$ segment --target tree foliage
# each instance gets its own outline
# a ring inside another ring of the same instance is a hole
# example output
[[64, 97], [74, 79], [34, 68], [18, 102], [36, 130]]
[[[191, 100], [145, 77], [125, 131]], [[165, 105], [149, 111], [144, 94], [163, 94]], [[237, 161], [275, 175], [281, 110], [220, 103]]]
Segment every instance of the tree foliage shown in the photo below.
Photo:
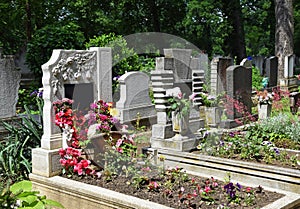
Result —
[[27, 54], [26, 58], [28, 65], [37, 78], [41, 78], [42, 72], [41, 65], [47, 62], [50, 58], [52, 54], [53, 49], [83, 49], [83, 44], [85, 40], [84, 36], [82, 32], [78, 30], [79, 28], [76, 24], [71, 23], [63, 26], [57, 25], [48, 25], [36, 31], [31, 40], [27, 45]]
[[[106, 34], [113, 33], [124, 36], [141, 32], [163, 32], [184, 38], [195, 45], [200, 49], [208, 53], [210, 57], [214, 55], [236, 56], [240, 59], [247, 55], [274, 55], [275, 43], [275, 8], [274, 1], [263, 0], [259, 1], [255, 0], [155, 0], [77, 0], [72, 1], [60, 0], [3, 0], [0, 4], [0, 46], [4, 48], [4, 54], [14, 54], [22, 47], [28, 45], [31, 51], [34, 45], [42, 51], [40, 61], [29, 57], [27, 61], [34, 72], [38, 72], [37, 68], [49, 58], [43, 51], [51, 51], [55, 48], [84, 48], [82, 34], [86, 40]], [[294, 37], [295, 47], [300, 41], [300, 26], [299, 2], [294, 0], [294, 10], [295, 30]], [[72, 28], [70, 34], [73, 34], [73, 39], [69, 40], [72, 35], [65, 39], [69, 44], [64, 43], [62, 36], [70, 25]], [[59, 35], [55, 39], [53, 33], [54, 29]], [[300, 55], [299, 49], [295, 49], [296, 54]], [[49, 29], [49, 34], [44, 30]]]

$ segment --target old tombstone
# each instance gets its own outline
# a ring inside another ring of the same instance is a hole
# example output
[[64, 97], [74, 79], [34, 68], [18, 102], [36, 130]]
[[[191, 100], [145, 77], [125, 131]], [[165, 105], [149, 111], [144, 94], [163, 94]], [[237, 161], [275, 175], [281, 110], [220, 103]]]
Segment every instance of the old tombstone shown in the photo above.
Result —
[[43, 74], [43, 87], [44, 91], [43, 96], [44, 101], [43, 116], [43, 131], [44, 131], [41, 142], [41, 148], [32, 149], [32, 172], [39, 175], [49, 177], [57, 174], [60, 170], [58, 149], [62, 147], [62, 139], [61, 132], [58, 127], [54, 124], [55, 115], [52, 105], [54, 101], [61, 99], [67, 96], [71, 99], [74, 99], [81, 108], [86, 108], [87, 105], [95, 100], [99, 100], [100, 98], [106, 101], [112, 101], [111, 86], [111, 69], [112, 65], [111, 50], [110, 48], [102, 48], [94, 47], [89, 50], [54, 50], [49, 61], [42, 66]]
[[140, 120], [153, 120], [156, 116], [156, 112], [154, 106], [151, 102], [149, 95], [149, 83], [150, 79], [148, 75], [142, 72], [128, 72], [120, 77], [118, 81], [120, 85], [120, 100], [116, 103], [116, 107], [120, 113], [120, 122], [123, 123], [131, 122], [137, 119], [138, 116]]
[[18, 91], [20, 82], [21, 74], [20, 72], [16, 70], [13, 56], [5, 56], [4, 58], [0, 57], [0, 112], [0, 118], [8, 118], [16, 116], [16, 106], [18, 98]]
[[233, 64], [233, 60], [231, 58], [215, 57], [211, 62], [211, 94], [216, 95], [223, 93], [225, 90], [226, 92], [226, 69]]
[[196, 57], [199, 63], [199, 71], [203, 72], [204, 74], [204, 81], [203, 79], [204, 83], [206, 79], [209, 78], [210, 78], [210, 72], [211, 74], [210, 67], [210, 62], [207, 54], [203, 53], [200, 54], [196, 56]]
[[269, 85], [267, 86], [272, 87], [277, 86], [278, 72], [278, 58], [274, 56], [273, 56], [266, 59], [265, 70], [265, 74], [269, 79]]
[[[21, 77], [21, 73], [16, 69], [13, 56], [2, 56], [1, 51], [0, 53], [0, 108], [0, 121], [4, 121], [9, 123], [13, 123], [18, 120], [16, 116], [16, 106], [18, 99], [18, 93], [20, 82]], [[6, 137], [7, 132], [0, 124], [0, 141], [5, 135]]]
[[264, 62], [265, 58], [263, 56], [260, 55], [252, 57], [252, 61], [253, 65], [254, 66], [259, 69], [260, 74], [263, 75], [264, 66]]
[[290, 55], [285, 57], [284, 70], [284, 78], [292, 78], [294, 76], [295, 64], [295, 57], [294, 55]]
[[227, 68], [227, 88], [226, 86], [227, 92], [227, 96], [234, 100], [228, 100], [228, 107], [226, 107], [227, 111], [227, 115], [228, 119], [233, 120], [237, 118], [243, 117], [246, 115], [242, 115], [237, 109], [234, 104], [235, 101], [238, 101], [242, 103], [245, 107], [247, 112], [251, 114], [252, 100], [251, 101], [252, 89], [252, 70], [243, 66], [238, 65], [234, 65]]
[[245, 58], [241, 61], [240, 65], [243, 66], [248, 69], [252, 69], [252, 61], [250, 59], [246, 58]]
[[283, 91], [284, 90], [292, 92], [298, 91], [297, 78], [294, 77], [295, 69], [295, 55], [287, 55], [289, 56], [285, 56], [284, 63], [284, 78], [279, 81], [280, 87]]

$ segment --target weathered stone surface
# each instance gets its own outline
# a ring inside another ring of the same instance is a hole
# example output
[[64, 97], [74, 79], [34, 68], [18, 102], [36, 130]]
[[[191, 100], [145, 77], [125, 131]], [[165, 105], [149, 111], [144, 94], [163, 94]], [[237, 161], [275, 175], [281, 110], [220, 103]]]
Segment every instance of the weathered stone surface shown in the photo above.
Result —
[[11, 117], [16, 116], [16, 106], [18, 98], [18, 93], [21, 76], [21, 73], [18, 71], [16, 69], [13, 56], [6, 56], [3, 58], [0, 57], [0, 112], [0, 118], [7, 118]]
[[156, 116], [156, 112], [154, 106], [151, 102], [149, 95], [149, 82], [150, 78], [147, 74], [140, 72], [130, 72], [123, 75], [119, 78], [120, 90], [120, 100], [116, 103], [116, 107], [120, 113], [120, 119], [121, 123], [132, 121], [140, 117], [140, 119], [148, 118], [152, 118]]
[[49, 61], [42, 66], [43, 74], [43, 97], [44, 101], [43, 114], [43, 131], [44, 131], [41, 142], [41, 148], [35, 149], [34, 148], [32, 158], [33, 166], [33, 173], [49, 177], [56, 174], [59, 169], [54, 162], [60, 163], [55, 152], [62, 147], [62, 142], [61, 131], [55, 124], [55, 114], [53, 108], [53, 102], [61, 99], [65, 97], [76, 100], [74, 104], [84, 104], [85, 107], [89, 107], [89, 104], [96, 100], [102, 99], [108, 102], [112, 101], [111, 86], [112, 78], [111, 65], [111, 49], [94, 47], [89, 50], [54, 50]]

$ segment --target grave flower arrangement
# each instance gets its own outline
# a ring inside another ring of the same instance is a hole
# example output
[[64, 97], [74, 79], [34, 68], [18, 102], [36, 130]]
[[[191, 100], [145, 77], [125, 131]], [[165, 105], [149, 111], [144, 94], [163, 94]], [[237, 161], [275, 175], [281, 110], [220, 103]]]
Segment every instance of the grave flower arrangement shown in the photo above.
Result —
[[119, 122], [119, 121], [116, 117], [118, 114], [117, 110], [114, 108], [112, 103], [108, 103], [102, 100], [95, 102], [90, 105], [91, 110], [86, 113], [72, 109], [72, 105], [74, 101], [66, 98], [53, 102], [55, 114], [55, 124], [60, 127], [67, 143], [68, 147], [64, 149], [62, 148], [58, 151], [61, 157], [60, 162], [63, 167], [63, 173], [70, 175], [74, 174], [83, 175], [92, 175], [96, 174], [91, 161], [84, 155], [84, 150], [80, 149], [87, 146], [90, 142], [88, 139], [88, 131], [90, 126], [96, 125], [97, 133], [103, 133], [109, 136], [104, 139], [108, 145], [111, 145], [113, 149], [120, 153], [127, 153], [127, 148], [131, 148], [134, 143], [133, 136], [128, 136], [127, 134], [121, 135], [116, 139], [112, 140], [110, 133], [114, 130], [125, 129]]
[[113, 108], [113, 104], [112, 103], [108, 103], [102, 100], [98, 100], [100, 101], [95, 102], [90, 105], [92, 111], [89, 112], [89, 123], [91, 124], [96, 123], [97, 125], [97, 131], [100, 133], [109, 133], [112, 129], [116, 130], [121, 128], [121, 125], [117, 117], [119, 113], [118, 113], [117, 109]]
[[269, 104], [271, 105], [273, 101], [274, 97], [273, 93], [270, 93], [266, 90], [262, 91], [258, 91], [256, 96], [258, 97], [256, 98], [259, 105], [265, 104]]
[[204, 106], [209, 107], [215, 107], [222, 106], [223, 104], [223, 99], [222, 101], [223, 95], [224, 94], [220, 94], [216, 96], [208, 94], [208, 93], [201, 92], [200, 95], [202, 99], [202, 103], [203, 101]]
[[168, 113], [169, 117], [173, 111], [175, 114], [179, 113], [179, 116], [182, 117], [188, 115], [193, 101], [195, 97], [195, 94], [190, 95], [189, 98], [185, 98], [184, 94], [180, 93], [179, 92], [177, 96], [174, 96], [168, 99], [168, 102], [170, 106], [167, 113]]

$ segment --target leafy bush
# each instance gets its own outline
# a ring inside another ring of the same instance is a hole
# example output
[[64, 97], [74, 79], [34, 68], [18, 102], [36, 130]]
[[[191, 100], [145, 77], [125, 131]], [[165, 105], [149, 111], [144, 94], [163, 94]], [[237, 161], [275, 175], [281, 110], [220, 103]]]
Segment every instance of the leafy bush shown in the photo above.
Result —
[[79, 26], [73, 23], [65, 25], [61, 26], [62, 25], [48, 25], [36, 31], [31, 40], [27, 45], [26, 61], [30, 69], [39, 80], [42, 75], [42, 71], [41, 66], [49, 60], [52, 54], [53, 49], [83, 49], [83, 44], [85, 40], [83, 33], [79, 31]]
[[[37, 121], [30, 115], [30, 110], [25, 106], [27, 117], [22, 117], [21, 121], [15, 124], [11, 124], [4, 122], [2, 122], [5, 129], [9, 131], [9, 135], [2, 141], [0, 141], [0, 174], [1, 172], [0, 181], [5, 181], [9, 180], [13, 182], [19, 180], [28, 179], [28, 175], [31, 171], [31, 149], [40, 146], [40, 142], [43, 132], [42, 125]], [[40, 115], [41, 118], [42, 112], [42, 103], [38, 103]]]
[[263, 78], [260, 74], [260, 73], [259, 69], [253, 66], [252, 67], [252, 88], [256, 90], [261, 90], [263, 87], [262, 82], [262, 78]]
[[8, 185], [4, 188], [2, 188], [2, 192], [0, 189], [0, 206], [2, 209], [21, 208], [33, 209], [36, 208], [46, 208], [46, 206], [58, 208], [64, 208], [64, 206], [57, 202], [46, 198], [46, 196], [40, 196], [38, 191], [32, 191], [32, 183], [29, 181], [23, 180], [23, 181], [15, 183], [14, 184], [10, 186]]
[[270, 133], [276, 134], [280, 134], [298, 143], [300, 143], [300, 123], [296, 117], [288, 114], [281, 113], [276, 116], [271, 117], [261, 121], [261, 122], [257, 124], [258, 128], [259, 128], [265, 132]]
[[[159, 56], [157, 54], [141, 55], [139, 56], [132, 48], [128, 48], [126, 40], [120, 35], [115, 35], [113, 32], [108, 34], [104, 34], [100, 36], [95, 37], [89, 40], [89, 42], [85, 44], [86, 48], [93, 47], [112, 47], [112, 56], [113, 68], [112, 66], [114, 81], [118, 81], [117, 78], [124, 74], [131, 71], [140, 71], [148, 73], [155, 68], [155, 56]], [[115, 92], [119, 83], [113, 82], [113, 88]]]

